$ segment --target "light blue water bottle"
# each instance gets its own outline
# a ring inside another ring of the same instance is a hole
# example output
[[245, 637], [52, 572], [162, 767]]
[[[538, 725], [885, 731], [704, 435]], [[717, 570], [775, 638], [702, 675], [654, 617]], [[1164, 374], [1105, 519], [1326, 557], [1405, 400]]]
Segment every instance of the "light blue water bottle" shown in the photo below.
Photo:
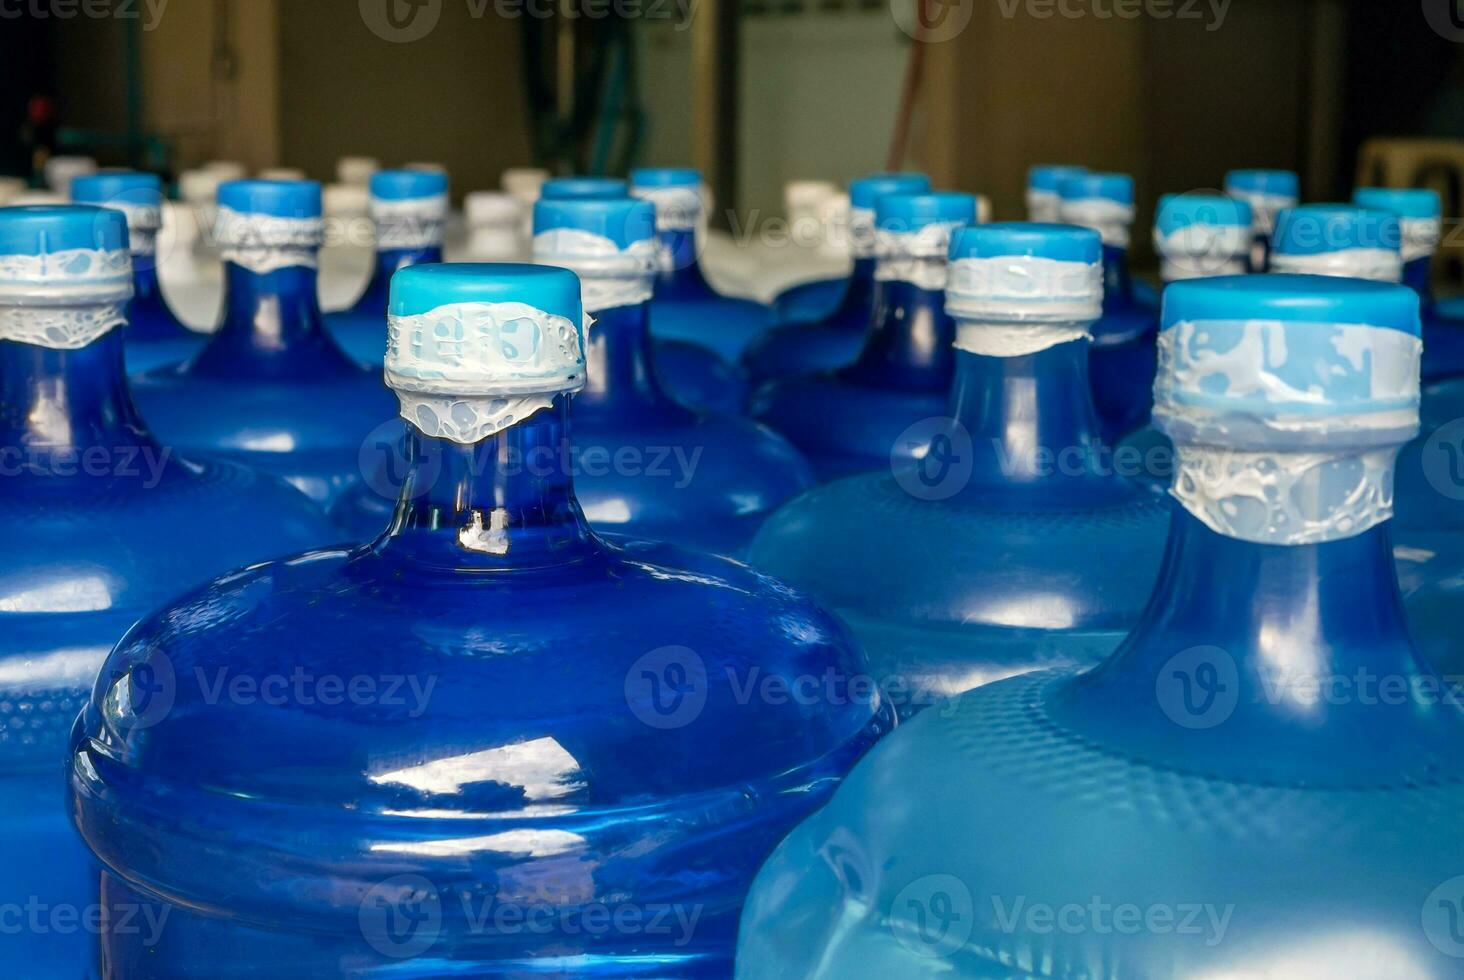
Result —
[[1418, 427], [1418, 299], [1402, 285], [1278, 275], [1176, 282], [1165, 294], [1155, 418], [1178, 447], [1176, 505], [1164, 567], [1147, 611], [1122, 646], [1099, 668], [1036, 672], [969, 692], [948, 710], [930, 710], [887, 738], [858, 765], [827, 806], [786, 840], [758, 876], [741, 923], [737, 976], [752, 980], [1202, 978], [1441, 978], [1457, 976], [1464, 947], [1457, 914], [1464, 905], [1464, 847], [1456, 827], [1464, 796], [1464, 714], [1450, 684], [1420, 657], [1409, 638], [1390, 556], [1387, 486], [1392, 457]]

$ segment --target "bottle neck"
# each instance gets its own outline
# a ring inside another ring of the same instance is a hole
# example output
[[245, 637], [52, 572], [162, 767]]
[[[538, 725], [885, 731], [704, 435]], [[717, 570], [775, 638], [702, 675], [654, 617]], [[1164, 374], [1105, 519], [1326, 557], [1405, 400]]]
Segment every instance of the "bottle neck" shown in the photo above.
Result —
[[1125, 305], [1130, 304], [1132, 284], [1129, 267], [1128, 249], [1105, 243], [1103, 247], [1104, 292], [1104, 307], [1108, 308], [1115, 305]]
[[658, 233], [660, 241], [661, 264], [656, 283], [656, 294], [658, 299], [674, 300], [693, 299], [712, 293], [700, 269], [695, 228], [662, 230]]
[[348, 373], [357, 369], [330, 337], [324, 326], [318, 298], [318, 274], [314, 265], [290, 265], [260, 273], [233, 262], [225, 261], [225, 309], [221, 327], [190, 367], [196, 373], [220, 373], [231, 376], [254, 372], [319, 377], [329, 373]]
[[[1067, 486], [1078, 480], [1105, 478], [1101, 459], [1102, 445], [1088, 380], [1089, 344], [1086, 339], [1059, 343], [1035, 353], [1009, 357], [987, 356], [958, 349], [955, 355], [955, 381], [952, 389], [951, 416], [971, 437], [973, 457], [972, 486], [1008, 484]], [[1082, 331], [1084, 324], [1052, 325]]]
[[1431, 268], [1432, 256], [1422, 256], [1406, 263], [1403, 268], [1403, 283], [1413, 289], [1419, 296], [1425, 307], [1432, 305], [1434, 299], [1431, 278]]
[[409, 424], [406, 430], [407, 472], [392, 525], [375, 547], [382, 552], [445, 570], [531, 568], [582, 560], [600, 548], [574, 496], [568, 421], [568, 396], [556, 396], [553, 405], [472, 446], [428, 437]]
[[157, 447], [135, 407], [126, 380], [123, 350], [124, 328], [114, 328], [83, 348], [64, 350], [11, 341], [0, 341], [0, 448], [40, 448], [80, 453], [105, 451], [109, 453]]
[[1386, 521], [1354, 536], [1312, 545], [1256, 544], [1219, 534], [1183, 509], [1175, 506], [1167, 553], [1150, 606], [1122, 646], [1109, 660], [1068, 687], [1052, 706], [1058, 722], [1097, 740], [1186, 771], [1240, 771], [1257, 780], [1367, 782], [1394, 777], [1405, 768], [1458, 770], [1456, 748], [1464, 723], [1448, 689], [1416, 653], [1410, 640], [1394, 571], [1389, 525]]
[[376, 251], [373, 273], [364, 292], [351, 309], [351, 313], [362, 316], [385, 317], [389, 304], [391, 278], [399, 270], [420, 264], [439, 263], [443, 262], [443, 252], [440, 244], [415, 248], [383, 248]]
[[847, 326], [862, 332], [868, 329], [869, 311], [873, 308], [876, 288], [875, 273], [876, 260], [872, 257], [862, 257], [856, 259], [846, 288], [839, 305], [834, 312], [827, 317], [828, 322]]
[[658, 411], [670, 407], [670, 400], [661, 387], [654, 369], [649, 324], [649, 302], [641, 302], [592, 311], [593, 321], [585, 337], [586, 386], [576, 395], [574, 409], [577, 417], [604, 411]]
[[[945, 311], [944, 288], [927, 288], [905, 279], [883, 279], [875, 281], [872, 317], [860, 355], [844, 372], [847, 377], [872, 387], [914, 390], [948, 390], [951, 381], [954, 357], [955, 322]], [[931, 264], [932, 271], [938, 271], [944, 260], [921, 259], [912, 261]]]

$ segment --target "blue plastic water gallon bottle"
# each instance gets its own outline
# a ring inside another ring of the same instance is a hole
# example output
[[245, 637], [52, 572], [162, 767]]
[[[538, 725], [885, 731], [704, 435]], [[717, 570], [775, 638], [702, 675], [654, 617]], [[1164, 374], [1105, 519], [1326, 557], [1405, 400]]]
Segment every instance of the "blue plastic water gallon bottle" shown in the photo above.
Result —
[[815, 489], [773, 514], [754, 541], [749, 560], [757, 567], [809, 592], [847, 621], [866, 647], [876, 677], [903, 716], [981, 684], [1036, 668], [1097, 661], [1111, 652], [1137, 620], [1157, 575], [1168, 519], [1168, 504], [1117, 474], [1113, 458], [1099, 439], [1087, 381], [1089, 329], [1102, 310], [1101, 240], [1093, 230], [1047, 224], [997, 224], [958, 229], [950, 246], [951, 272], [946, 308], [956, 321], [956, 371], [947, 417], [933, 421], [923, 437], [929, 448], [921, 460], [896, 469], [854, 476]]
[[286, 478], [316, 501], [327, 506], [343, 491], [357, 482], [378, 446], [395, 445], [400, 436], [395, 400], [376, 373], [352, 361], [325, 330], [317, 296], [317, 256], [322, 234], [320, 187], [313, 182], [239, 181], [221, 186], [216, 234], [223, 249], [225, 272], [225, 312], [222, 326], [198, 355], [183, 364], [155, 370], [137, 378], [133, 386], [140, 406], [162, 440], [183, 452], [229, 458]]
[[1424, 384], [1464, 374], [1464, 320], [1445, 318], [1435, 300], [1431, 279], [1431, 266], [1442, 236], [1442, 205], [1437, 192], [1420, 189], [1361, 188], [1354, 193], [1354, 203], [1362, 207], [1392, 212], [1400, 217], [1403, 270], [1403, 281], [1417, 292], [1421, 298], [1424, 348], [1423, 376]]
[[772, 379], [839, 368], [851, 363], [858, 355], [870, 326], [875, 307], [876, 231], [875, 204], [885, 194], [921, 194], [930, 192], [930, 181], [925, 175], [913, 173], [881, 173], [859, 178], [849, 185], [850, 206], [849, 234], [854, 266], [830, 312], [812, 321], [799, 321], [789, 316], [781, 317], [782, 325], [767, 332], [743, 353], [742, 364], [751, 384], [756, 385]]
[[[569, 271], [540, 265], [411, 266], [394, 277], [386, 373], [410, 419], [411, 472], [389, 531], [369, 546], [265, 564], [216, 581], [142, 622], [114, 652], [75, 730], [69, 775], [76, 823], [103, 867], [100, 892], [108, 908], [139, 908], [164, 925], [153, 934], [114, 928], [103, 935], [105, 962], [114, 978], [416, 975], [726, 978], [742, 899], [759, 863], [796, 823], [824, 802], [847, 769], [892, 722], [877, 693], [857, 686], [868, 668], [842, 625], [796, 592], [737, 563], [650, 543], [607, 544], [586, 523], [569, 474], [569, 396], [585, 383], [579, 280]], [[147, 678], [166, 678], [159, 707], [144, 711], [137, 697]]]
[[1090, 173], [1064, 178], [1059, 187], [1061, 221], [1096, 229], [1103, 238], [1105, 286], [1102, 317], [1093, 326], [1090, 353], [1091, 384], [1104, 436], [1111, 441], [1142, 426], [1147, 420], [1152, 398], [1152, 386], [1155, 370], [1157, 322], [1156, 313], [1137, 298], [1129, 268], [1128, 252], [1134, 215], [1134, 182], [1127, 174]]
[[[675, 401], [662, 389], [648, 329], [657, 252], [654, 205], [628, 198], [549, 198], [535, 205], [535, 251], [538, 262], [573, 269], [582, 283], [584, 308], [591, 320], [587, 333], [588, 378], [574, 403], [575, 457], [562, 462], [576, 474], [578, 499], [588, 520], [598, 531], [632, 535], [723, 554], [740, 554], [768, 513], [813, 483], [809, 466], [789, 443], [766, 428], [740, 417], [694, 410]], [[396, 502], [408, 460], [386, 454], [379, 468], [342, 498], [331, 515], [363, 540], [380, 534]]]
[[771, 325], [771, 311], [761, 303], [720, 295], [707, 281], [700, 268], [698, 236], [705, 219], [700, 171], [684, 168], [641, 168], [630, 173], [630, 194], [655, 204], [661, 244], [653, 307], [653, 330], [655, 337], [684, 341], [710, 348], [725, 360], [735, 365], [744, 348]]
[[[708, 347], [682, 340], [661, 339], [654, 343], [653, 357], [660, 383], [675, 399], [690, 406], [728, 413], [741, 413], [745, 403], [747, 385], [735, 367], [724, 360]], [[628, 194], [628, 185], [623, 179], [606, 177], [563, 177], [546, 181], [541, 190], [541, 199], [566, 200], [605, 198], [625, 198]]]
[[1418, 300], [1399, 285], [1280, 275], [1176, 282], [1165, 294], [1155, 418], [1179, 448], [1180, 472], [1167, 556], [1149, 608], [1122, 646], [1100, 668], [1037, 672], [972, 691], [947, 711], [928, 711], [876, 747], [845, 781], [832, 802], [783, 843], [758, 877], [742, 920], [737, 974], [749, 980], [935, 978], [1323, 978], [1439, 980], [1459, 975], [1464, 854], [1456, 819], [1464, 800], [1464, 715], [1450, 685], [1419, 656], [1409, 638], [1389, 552], [1387, 485], [1392, 456], [1418, 425]]
[[[1220, 195], [1189, 193], [1161, 196], [1153, 233], [1154, 247], [1161, 260], [1161, 276], [1164, 283], [1240, 274], [1246, 272], [1253, 235], [1253, 223], [1249, 205], [1239, 199]], [[1173, 447], [1167, 438], [1152, 421], [1123, 437], [1115, 458], [1123, 473], [1161, 493], [1168, 490], [1173, 474]]]
[[374, 230], [375, 256], [373, 271], [364, 292], [348, 310], [326, 315], [326, 324], [337, 343], [357, 362], [375, 367], [381, 366], [385, 346], [387, 309], [391, 276], [398, 270], [415, 264], [436, 263], [443, 261], [443, 235], [450, 204], [447, 174], [440, 171], [414, 170], [387, 170], [374, 172], [369, 179], [368, 213]]
[[947, 250], [953, 230], [975, 222], [975, 197], [953, 191], [918, 194], [887, 194], [877, 199], [877, 258], [874, 311], [865, 340], [855, 359], [844, 367], [767, 381], [750, 395], [750, 414], [786, 435], [811, 460], [819, 476], [825, 480], [916, 460], [924, 453], [931, 426], [944, 417], [954, 366], [955, 324], [944, 308], [948, 269]]
[[183, 590], [237, 566], [331, 542], [335, 534], [315, 507], [283, 482], [231, 464], [185, 458], [150, 434], [128, 392], [123, 352], [127, 311], [134, 289], [126, 220], [119, 209], [72, 206], [0, 208], [0, 522], [7, 528], [0, 556], [0, 867], [0, 906], [7, 910], [0, 932], [0, 965], [12, 977], [82, 977], [95, 959], [97, 904], [95, 876], [63, 806], [62, 769], [68, 732], [106, 654], [136, 620]]
[[1062, 182], [1071, 177], [1080, 176], [1089, 172], [1087, 167], [1068, 165], [1037, 165], [1029, 169], [1026, 196], [1027, 215], [1030, 221], [1040, 223], [1051, 223], [1059, 221], [1061, 200], [1060, 191]]
[[128, 370], [135, 373], [187, 359], [202, 346], [208, 337], [187, 328], [171, 309], [162, 291], [159, 279], [158, 237], [162, 224], [163, 199], [160, 180], [156, 175], [131, 172], [108, 172], [75, 178], [70, 185], [73, 203], [113, 208], [122, 212], [127, 220], [132, 261], [134, 292], [126, 311], [128, 321], [125, 346]]
[[1251, 169], [1230, 171], [1225, 175], [1224, 190], [1228, 196], [1245, 202], [1251, 209], [1254, 235], [1249, 258], [1249, 270], [1256, 273], [1268, 271], [1272, 236], [1275, 230], [1277, 217], [1282, 210], [1295, 207], [1300, 203], [1299, 178], [1295, 172], [1282, 170]]

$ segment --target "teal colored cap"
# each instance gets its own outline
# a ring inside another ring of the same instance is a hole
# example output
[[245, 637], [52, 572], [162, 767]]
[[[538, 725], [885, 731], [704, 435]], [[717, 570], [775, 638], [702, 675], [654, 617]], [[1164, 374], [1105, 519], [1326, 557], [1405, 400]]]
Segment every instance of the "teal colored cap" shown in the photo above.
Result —
[[1406, 286], [1352, 278], [1274, 273], [1265, 275], [1232, 276], [1183, 281], [1170, 284], [1163, 293], [1162, 329], [1169, 329], [1179, 323], [1202, 321], [1271, 321], [1307, 323], [1360, 324], [1400, 331], [1415, 336], [1420, 336], [1420, 305], [1418, 295]]
[[534, 205], [534, 234], [559, 229], [575, 229], [610, 239], [621, 250], [639, 242], [654, 239], [656, 231], [656, 208], [650, 201], [622, 197], [603, 198], [554, 199], [543, 197]]
[[1030, 190], [1054, 194], [1058, 193], [1062, 182], [1068, 178], [1080, 176], [1088, 172], [1086, 167], [1071, 165], [1038, 165], [1030, 168], [1028, 172], [1028, 186]]
[[219, 205], [241, 214], [253, 214], [285, 218], [319, 218], [322, 214], [322, 192], [320, 183], [309, 181], [242, 180], [224, 183], [219, 187], [217, 200]]
[[1080, 173], [1065, 177], [1060, 181], [1058, 191], [1063, 201], [1107, 200], [1123, 205], [1133, 205], [1135, 199], [1133, 178], [1127, 174], [1113, 173]]
[[163, 198], [161, 180], [156, 174], [137, 172], [105, 172], [75, 178], [71, 185], [71, 198], [74, 203], [79, 204], [160, 209]]
[[1314, 204], [1283, 209], [1278, 216], [1273, 242], [1273, 253], [1284, 256], [1320, 255], [1356, 249], [1375, 249], [1398, 252], [1403, 245], [1400, 219], [1395, 212], [1346, 205]]
[[1197, 225], [1220, 227], [1252, 227], [1252, 210], [1246, 202], [1228, 196], [1209, 194], [1168, 194], [1162, 196], [1156, 217], [1155, 227], [1163, 236]]
[[1008, 256], [1042, 258], [1068, 262], [1097, 263], [1102, 259], [1102, 238], [1095, 230], [1071, 225], [1021, 222], [1002, 222], [983, 225], [972, 225], [956, 230], [951, 242], [949, 256], [952, 261], [965, 258], [996, 258]]
[[369, 192], [372, 197], [385, 201], [398, 201], [436, 198], [447, 194], [449, 189], [448, 178], [445, 172], [401, 169], [377, 171], [369, 179]]
[[931, 191], [931, 181], [925, 174], [913, 172], [883, 172], [866, 175], [852, 181], [849, 186], [850, 205], [855, 208], [875, 209], [879, 198], [889, 194], [922, 194]]
[[960, 192], [941, 191], [917, 194], [887, 194], [876, 201], [876, 225], [881, 229], [899, 232], [912, 232], [931, 225], [956, 223], [974, 224], [976, 220], [976, 201], [973, 195]]
[[126, 219], [120, 210], [84, 205], [36, 205], [0, 208], [0, 256], [42, 256], [76, 250], [87, 250], [107, 252], [127, 251], [129, 241]]
[[598, 176], [596, 177], [566, 177], [556, 178], [546, 181], [541, 187], [541, 199], [559, 200], [610, 197], [625, 197], [628, 192], [628, 185], [624, 179]]
[[1405, 219], [1439, 219], [1442, 215], [1441, 197], [1433, 190], [1412, 188], [1404, 189], [1369, 187], [1356, 190], [1353, 201], [1356, 205], [1367, 208], [1392, 212]]
[[702, 183], [703, 179], [700, 171], [690, 168], [656, 167], [658, 168], [640, 168], [632, 171], [630, 177], [630, 186], [637, 188], [682, 187], [698, 188]]
[[1239, 195], [1261, 195], [1280, 198], [1288, 198], [1294, 201], [1299, 198], [1299, 176], [1294, 172], [1285, 170], [1265, 169], [1237, 169], [1227, 173], [1225, 179], [1225, 189], [1227, 193]]
[[449, 305], [469, 303], [520, 303], [569, 320], [578, 326], [583, 320], [579, 278], [567, 269], [544, 265], [501, 263], [453, 263], [449, 264], [420, 264], [399, 270], [391, 280], [389, 311], [393, 316], [416, 316]]

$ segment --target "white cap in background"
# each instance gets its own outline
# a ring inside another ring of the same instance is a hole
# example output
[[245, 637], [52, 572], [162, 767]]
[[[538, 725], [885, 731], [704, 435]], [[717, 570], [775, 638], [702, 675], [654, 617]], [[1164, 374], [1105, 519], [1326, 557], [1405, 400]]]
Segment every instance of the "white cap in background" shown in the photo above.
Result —
[[372, 174], [376, 173], [380, 168], [379, 161], [375, 158], [359, 156], [347, 156], [339, 159], [336, 169], [337, 179], [340, 184], [366, 186]]
[[26, 182], [20, 178], [0, 177], [0, 206], [7, 205], [16, 197], [26, 192], [27, 186]]
[[69, 197], [71, 181], [76, 177], [96, 173], [98, 169], [97, 161], [91, 157], [81, 156], [60, 155], [49, 158], [44, 166], [44, 176], [47, 187], [53, 192]]
[[226, 182], [245, 179], [248, 175], [248, 171], [244, 164], [237, 161], [223, 160], [205, 162], [199, 169], [217, 175], [221, 182]]
[[207, 207], [215, 204], [219, 187], [226, 179], [217, 172], [209, 169], [187, 170], [180, 174], [178, 181], [179, 196], [185, 202], [196, 207]]
[[262, 169], [258, 175], [259, 179], [266, 180], [289, 181], [301, 181], [306, 180], [307, 176], [303, 170], [296, 168], [277, 167]]
[[500, 183], [501, 189], [511, 195], [523, 204], [531, 205], [538, 200], [542, 186], [551, 176], [547, 170], [536, 168], [509, 168], [502, 172]]

